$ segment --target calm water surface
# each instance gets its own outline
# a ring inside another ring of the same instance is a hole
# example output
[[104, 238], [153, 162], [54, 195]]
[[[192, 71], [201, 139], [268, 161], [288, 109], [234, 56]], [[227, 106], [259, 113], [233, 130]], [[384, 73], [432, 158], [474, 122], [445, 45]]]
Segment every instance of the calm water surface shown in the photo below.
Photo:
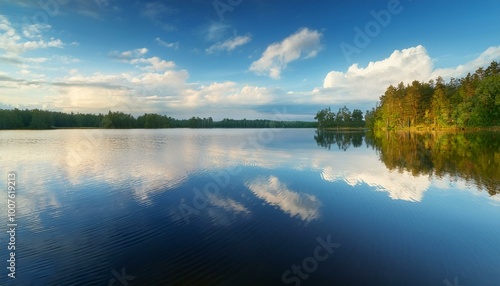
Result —
[[[2, 230], [0, 246], [2, 285], [445, 285], [500, 285], [500, 195], [496, 195], [500, 182], [500, 151], [498, 134], [454, 135], [439, 136], [387, 135], [371, 138], [361, 133], [319, 133], [314, 130], [84, 130], [0, 131], [0, 169], [2, 189], [0, 224]], [[7, 272], [7, 174], [10, 170], [17, 173], [16, 279], [6, 278]]]

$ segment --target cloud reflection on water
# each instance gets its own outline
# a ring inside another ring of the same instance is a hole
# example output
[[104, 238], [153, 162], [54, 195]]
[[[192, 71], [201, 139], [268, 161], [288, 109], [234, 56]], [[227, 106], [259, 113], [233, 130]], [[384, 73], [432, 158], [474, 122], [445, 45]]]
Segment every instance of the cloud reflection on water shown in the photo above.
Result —
[[267, 177], [259, 177], [245, 183], [246, 186], [258, 197], [266, 201], [268, 204], [279, 207], [283, 212], [287, 213], [292, 217], [298, 217], [304, 221], [311, 221], [319, 217], [319, 208], [321, 204], [315, 196], [307, 194], [292, 191], [282, 182], [276, 176], [271, 176]]

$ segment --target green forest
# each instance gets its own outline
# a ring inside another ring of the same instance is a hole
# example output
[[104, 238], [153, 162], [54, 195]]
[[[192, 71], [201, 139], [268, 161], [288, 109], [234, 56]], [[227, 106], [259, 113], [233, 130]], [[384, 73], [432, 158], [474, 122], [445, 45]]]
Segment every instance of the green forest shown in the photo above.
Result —
[[366, 111], [364, 117], [361, 111], [356, 109], [352, 112], [345, 106], [335, 113], [328, 108], [318, 111], [315, 117], [319, 128], [358, 127], [381, 130], [434, 130], [452, 128], [487, 127], [500, 126], [500, 65], [494, 61], [486, 68], [478, 68], [474, 74], [469, 73], [461, 79], [452, 78], [446, 83], [441, 77], [427, 82], [414, 81], [406, 85], [402, 82], [396, 86], [390, 85], [381, 97], [376, 107]]
[[137, 117], [121, 112], [113, 112], [109, 111], [108, 114], [94, 114], [68, 113], [49, 111], [36, 109], [32, 110], [18, 110], [20, 109], [6, 110], [0, 109], [0, 129], [42, 129], [65, 128], [101, 128], [120, 129], [143, 128], [271, 128], [275, 127], [284, 128], [316, 128], [317, 122], [289, 121], [259, 120], [250, 120], [244, 119], [240, 120], [230, 119], [226, 118], [220, 121], [214, 121], [211, 117], [207, 118], [192, 117], [188, 119], [181, 120], [172, 118], [165, 115], [153, 114], [145, 114]]
[[447, 83], [440, 77], [427, 83], [416, 81], [406, 85], [402, 82], [396, 86], [389, 86], [375, 108], [366, 112], [365, 118], [368, 129], [384, 129], [388, 130], [399, 129], [436, 129], [455, 128], [500, 126], [500, 67], [497, 62], [493, 62], [486, 69], [480, 68], [473, 74], [468, 73], [465, 77], [459, 79], [451, 78]]

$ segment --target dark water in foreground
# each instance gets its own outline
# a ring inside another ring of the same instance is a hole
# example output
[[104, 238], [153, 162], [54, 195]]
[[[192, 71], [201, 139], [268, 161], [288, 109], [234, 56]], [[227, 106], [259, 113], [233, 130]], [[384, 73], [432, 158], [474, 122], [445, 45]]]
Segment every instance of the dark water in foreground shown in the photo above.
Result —
[[[359, 133], [318, 133], [313, 130], [88, 130], [0, 131], [0, 170], [2, 187], [0, 220], [1, 236], [0, 255], [1, 285], [447, 285], [500, 285], [500, 195], [494, 195], [498, 192], [500, 173], [500, 151], [498, 134], [427, 135], [385, 134], [370, 139]], [[16, 171], [16, 279], [7, 278], [7, 173]]]

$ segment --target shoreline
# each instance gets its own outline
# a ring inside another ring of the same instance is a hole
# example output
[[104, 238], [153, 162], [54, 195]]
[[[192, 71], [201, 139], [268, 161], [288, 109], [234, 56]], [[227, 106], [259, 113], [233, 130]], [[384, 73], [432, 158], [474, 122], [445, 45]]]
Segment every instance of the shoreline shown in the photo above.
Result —
[[18, 130], [27, 131], [32, 131], [55, 130], [79, 130], [83, 129], [100, 130], [149, 130], [182, 129], [202, 130], [217, 129], [318, 129], [315, 127], [286, 127], [280, 126], [282, 127], [218, 127], [202, 128], [180, 127], [155, 128], [115, 128], [93, 127], [58, 127], [39, 129], [22, 128], [16, 129], [0, 129], [0, 131], [20, 131]]
[[369, 129], [370, 128], [362, 127], [329, 127], [325, 128], [317, 128], [317, 129], [325, 131], [368, 131]]
[[489, 127], [457, 127], [435, 128], [428, 127], [424, 128], [420, 127], [412, 128], [390, 129], [370, 129], [373, 131], [383, 131], [388, 132], [386, 131], [393, 132], [391, 131], [398, 132], [421, 132], [425, 133], [442, 132], [468, 132], [489, 131], [500, 132], [500, 126], [491, 126]]

